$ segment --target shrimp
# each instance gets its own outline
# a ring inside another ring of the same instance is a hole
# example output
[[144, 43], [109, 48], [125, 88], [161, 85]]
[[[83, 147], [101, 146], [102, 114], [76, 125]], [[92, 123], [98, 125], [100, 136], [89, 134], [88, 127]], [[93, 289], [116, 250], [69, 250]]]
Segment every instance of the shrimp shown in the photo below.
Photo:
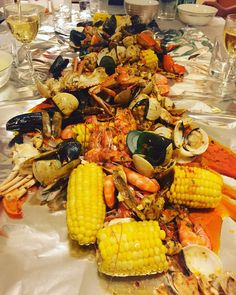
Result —
[[114, 182], [113, 177], [112, 175], [106, 175], [104, 179], [104, 197], [106, 205], [111, 209], [114, 207], [115, 203], [115, 186]]
[[209, 238], [206, 233], [203, 229], [200, 224], [193, 224], [186, 214], [182, 217], [179, 217], [177, 220], [178, 231], [179, 235], [179, 239], [183, 247], [192, 244], [196, 244], [204, 246], [210, 249], [211, 249], [211, 243]]
[[160, 186], [158, 182], [154, 179], [151, 179], [136, 172], [135, 172], [128, 168], [125, 167], [123, 168], [127, 177], [127, 180], [128, 182], [141, 190], [149, 192], [154, 193], [160, 190]]
[[67, 126], [62, 130], [61, 134], [61, 138], [64, 140], [68, 139], [73, 138], [74, 133], [73, 132], [73, 126], [75, 125], [69, 125]]

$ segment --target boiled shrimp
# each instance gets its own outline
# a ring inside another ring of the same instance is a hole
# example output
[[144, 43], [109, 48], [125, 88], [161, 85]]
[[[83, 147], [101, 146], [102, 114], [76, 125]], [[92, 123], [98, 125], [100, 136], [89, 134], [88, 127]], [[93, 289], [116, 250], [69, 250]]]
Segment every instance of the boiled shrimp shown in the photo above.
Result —
[[179, 237], [180, 242], [183, 247], [192, 244], [196, 244], [204, 246], [210, 249], [211, 249], [211, 243], [209, 238], [206, 233], [203, 229], [200, 224], [193, 224], [189, 218], [185, 215], [183, 218], [181, 217], [177, 219], [177, 221]]
[[131, 169], [125, 167], [123, 168], [127, 177], [127, 181], [131, 184], [138, 188], [138, 189], [149, 192], [154, 193], [160, 190], [160, 186], [158, 182], [154, 179], [151, 179], [145, 176], [131, 170]]
[[112, 175], [108, 175], [104, 177], [104, 187], [103, 185], [104, 191], [104, 197], [106, 205], [111, 209], [114, 207], [115, 203], [115, 186], [114, 182], [113, 177]]

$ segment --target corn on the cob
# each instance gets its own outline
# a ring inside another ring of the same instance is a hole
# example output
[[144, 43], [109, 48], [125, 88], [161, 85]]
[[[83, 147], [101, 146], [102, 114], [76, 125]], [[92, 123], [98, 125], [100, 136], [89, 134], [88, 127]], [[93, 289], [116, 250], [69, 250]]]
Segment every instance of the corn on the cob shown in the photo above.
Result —
[[105, 215], [105, 204], [103, 198], [103, 169], [94, 163], [87, 163], [83, 165], [80, 165], [75, 169], [72, 172], [70, 176], [68, 186], [66, 214], [67, 218], [67, 224], [70, 237], [75, 240], [81, 245], [88, 245], [96, 242], [96, 235], [99, 229], [103, 227]]
[[93, 124], [78, 124], [73, 127], [73, 131], [76, 135], [76, 140], [80, 142], [82, 145], [82, 146], [86, 148], [88, 145], [92, 128], [93, 128]]
[[154, 51], [152, 49], [148, 49], [146, 50], [142, 50], [140, 54], [140, 56], [141, 62], [145, 64], [148, 68], [152, 69], [156, 69], [158, 64], [158, 58]]
[[167, 193], [167, 197], [170, 203], [185, 205], [191, 208], [212, 208], [216, 207], [219, 203], [221, 199], [221, 192], [223, 183], [222, 178], [220, 175], [205, 169], [197, 167], [181, 166], [175, 166], [174, 171], [174, 180], [169, 191]]
[[98, 250], [98, 270], [102, 273], [113, 276], [131, 276], [152, 274], [156, 273], [160, 273], [168, 269], [168, 265], [165, 254], [166, 252], [166, 248], [162, 243], [162, 241], [165, 237], [165, 232], [161, 230], [157, 221], [139, 221], [141, 222], [131, 221], [133, 222], [120, 223], [114, 224], [100, 230], [97, 236]]

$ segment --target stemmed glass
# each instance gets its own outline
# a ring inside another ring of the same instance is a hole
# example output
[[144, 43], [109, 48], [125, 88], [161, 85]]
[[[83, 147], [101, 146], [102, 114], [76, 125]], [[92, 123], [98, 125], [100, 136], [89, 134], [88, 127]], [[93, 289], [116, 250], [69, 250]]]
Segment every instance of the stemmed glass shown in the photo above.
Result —
[[224, 42], [225, 48], [227, 51], [229, 55], [229, 66], [227, 78], [236, 60], [236, 14], [229, 14], [226, 18], [225, 22], [224, 33]]
[[229, 56], [228, 57], [228, 65], [226, 69], [225, 77], [225, 81], [230, 83], [231, 81], [231, 88], [233, 87], [235, 91], [235, 82], [234, 80], [233, 82], [231, 77], [235, 70], [236, 70], [235, 66], [236, 62], [236, 14], [229, 14], [226, 18], [224, 29], [224, 45], [227, 52]]
[[22, 72], [19, 74], [19, 78], [22, 82], [26, 82], [28, 84], [35, 82], [35, 76], [30, 49], [30, 43], [35, 39], [38, 32], [39, 24], [38, 8], [31, 6], [30, 7], [26, 4], [22, 4], [20, 2], [9, 5], [5, 7], [5, 11], [7, 18], [6, 20], [11, 32], [16, 39], [22, 43], [26, 53], [26, 58], [28, 63], [28, 67], [27, 71]]

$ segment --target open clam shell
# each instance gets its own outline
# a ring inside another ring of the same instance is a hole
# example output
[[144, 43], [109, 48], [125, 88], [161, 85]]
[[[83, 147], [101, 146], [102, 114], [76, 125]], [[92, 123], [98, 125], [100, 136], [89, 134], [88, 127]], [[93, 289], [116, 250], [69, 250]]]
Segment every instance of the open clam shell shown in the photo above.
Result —
[[145, 176], [150, 178], [152, 177], [154, 172], [154, 168], [150, 162], [146, 160], [144, 155], [138, 154], [134, 154], [132, 158], [133, 159], [133, 163], [137, 171], [141, 174]]
[[198, 275], [200, 274], [209, 277], [213, 275], [218, 276], [223, 273], [223, 266], [221, 261], [219, 257], [212, 251], [205, 247], [198, 245], [190, 245], [188, 246], [183, 248], [183, 252], [185, 260], [185, 262], [188, 268], [193, 274]]

